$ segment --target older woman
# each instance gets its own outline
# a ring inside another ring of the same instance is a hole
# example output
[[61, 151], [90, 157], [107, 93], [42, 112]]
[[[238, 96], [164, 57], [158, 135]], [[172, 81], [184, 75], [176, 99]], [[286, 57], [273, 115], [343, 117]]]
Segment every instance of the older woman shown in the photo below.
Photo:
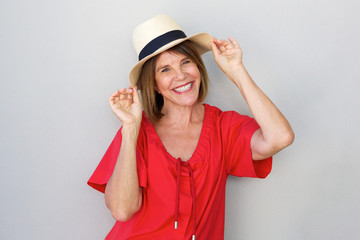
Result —
[[[216, 39], [205, 33], [187, 37], [176, 23], [169, 16], [159, 15], [147, 21], [136, 28], [134, 34], [134, 45], [139, 57], [139, 61], [130, 73], [131, 88], [117, 90], [109, 99], [111, 109], [121, 122], [122, 126], [87, 184], [105, 193], [105, 202], [117, 222], [105, 239], [196, 239], [224, 239], [225, 187], [227, 175], [265, 178], [271, 170], [272, 155], [291, 144], [294, 138], [293, 132], [287, 120], [250, 77], [242, 62], [242, 52], [236, 40], [229, 36], [229, 41]], [[224, 112], [217, 108], [201, 103], [206, 96], [208, 85], [208, 77], [200, 54], [212, 50], [216, 62], [222, 70], [237, 87], [249, 106], [255, 119], [230, 111]], [[137, 89], [140, 88], [142, 104]]]

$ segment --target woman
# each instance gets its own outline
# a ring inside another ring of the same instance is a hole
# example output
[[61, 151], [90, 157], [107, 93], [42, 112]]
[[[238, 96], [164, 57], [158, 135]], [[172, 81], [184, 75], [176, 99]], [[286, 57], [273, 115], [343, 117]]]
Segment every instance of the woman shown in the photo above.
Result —
[[[117, 90], [109, 99], [111, 109], [121, 122], [122, 126], [88, 183], [96, 189], [105, 193], [106, 204], [117, 221], [106, 239], [196, 239], [224, 239], [225, 186], [228, 175], [265, 178], [271, 170], [272, 156], [279, 151], [292, 143], [294, 135], [289, 123], [267, 96], [258, 88], [247, 72], [242, 62], [242, 52], [237, 42], [231, 36], [228, 41], [216, 39], [205, 33], [187, 37], [172, 19], [164, 15], [159, 15], [138, 26], [134, 32], [134, 45], [139, 57], [139, 61], [130, 73], [131, 88]], [[223, 112], [218, 108], [201, 103], [206, 96], [208, 81], [206, 70], [199, 54], [212, 50], [216, 62], [222, 70], [238, 88], [248, 105], [255, 119], [237, 113], [233, 111]], [[137, 89], [141, 89], [142, 105]]]

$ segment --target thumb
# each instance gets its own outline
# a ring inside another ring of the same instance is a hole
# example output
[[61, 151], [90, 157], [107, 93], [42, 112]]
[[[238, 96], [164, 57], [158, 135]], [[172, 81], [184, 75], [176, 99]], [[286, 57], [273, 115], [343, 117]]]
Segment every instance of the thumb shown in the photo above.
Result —
[[133, 88], [133, 99], [134, 103], [141, 104], [141, 103], [138, 91], [136, 86], [134, 87]]

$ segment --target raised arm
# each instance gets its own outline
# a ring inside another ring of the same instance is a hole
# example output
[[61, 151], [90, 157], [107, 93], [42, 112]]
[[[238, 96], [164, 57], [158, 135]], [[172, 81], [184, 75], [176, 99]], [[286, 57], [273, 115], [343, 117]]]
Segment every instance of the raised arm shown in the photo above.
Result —
[[264, 159], [273, 155], [282, 149], [290, 145], [294, 139], [294, 133], [288, 121], [279, 110], [257, 85], [250, 76], [244, 66], [242, 60], [243, 53], [239, 45], [234, 38], [229, 37], [229, 41], [215, 39], [210, 43], [213, 51], [215, 61], [232, 82], [237, 86], [248, 105], [255, 119], [260, 126], [260, 128], [254, 134], [251, 140], [251, 144], [252, 156], [254, 160], [259, 160]]
[[122, 123], [122, 141], [119, 154], [113, 173], [108, 182], [105, 191], [105, 201], [114, 218], [119, 221], [126, 221], [130, 219], [132, 215], [140, 209], [142, 202], [142, 189], [139, 185], [136, 161], [136, 147], [142, 116], [142, 107], [136, 87], [133, 88], [117, 90], [109, 99], [109, 104], [112, 110]]

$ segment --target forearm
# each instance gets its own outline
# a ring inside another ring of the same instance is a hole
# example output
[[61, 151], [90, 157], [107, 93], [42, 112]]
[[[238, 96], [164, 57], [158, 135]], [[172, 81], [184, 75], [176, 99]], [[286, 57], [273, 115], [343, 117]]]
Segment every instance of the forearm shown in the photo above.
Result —
[[136, 161], [136, 154], [137, 134], [136, 130], [130, 130], [123, 128], [122, 131], [122, 142], [118, 158], [112, 175], [107, 184], [105, 195], [106, 206], [109, 208], [114, 218], [121, 221], [127, 221], [133, 214], [139, 210], [142, 202], [142, 193], [139, 186]]
[[249, 107], [255, 119], [260, 126], [264, 142], [270, 145], [266, 146], [272, 149], [273, 154], [292, 143], [294, 136], [293, 132], [289, 123], [282, 113], [279, 110], [272, 102], [256, 84], [252, 79], [243, 65], [242, 64], [227, 72], [228, 77], [236, 84]]
[[240, 47], [234, 38], [229, 37], [230, 42], [214, 38], [211, 45], [215, 61], [226, 75], [230, 78], [239, 89], [241, 93], [248, 105], [255, 119], [260, 126], [260, 130], [256, 131], [251, 138], [251, 144], [252, 156], [254, 160], [259, 160], [271, 156], [285, 147], [291, 144], [294, 138], [294, 134], [288, 121], [271, 101], [254, 82], [246, 70], [242, 62], [242, 52]]

